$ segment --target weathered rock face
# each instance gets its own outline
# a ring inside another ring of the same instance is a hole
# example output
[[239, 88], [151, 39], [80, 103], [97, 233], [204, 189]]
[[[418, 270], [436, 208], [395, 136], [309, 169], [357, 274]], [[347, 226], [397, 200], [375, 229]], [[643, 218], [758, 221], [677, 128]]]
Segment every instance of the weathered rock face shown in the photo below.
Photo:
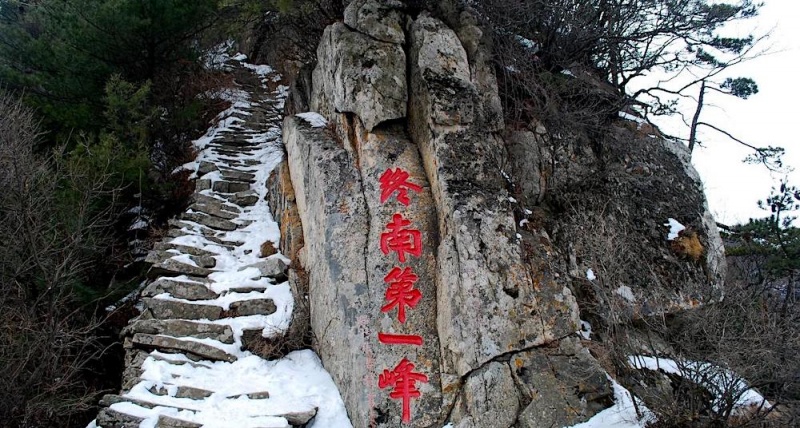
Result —
[[398, 44], [403, 44], [405, 40], [404, 26], [406, 17], [400, 10], [405, 6], [401, 1], [395, 0], [355, 0], [345, 9], [344, 23], [357, 31], [380, 41]]
[[[411, 76], [412, 88], [410, 126], [431, 179], [441, 236], [438, 252], [439, 268], [437, 288], [441, 300], [449, 303], [440, 307], [438, 315], [439, 327], [447, 372], [463, 376], [500, 354], [545, 343], [575, 331], [577, 316], [570, 291], [562, 287], [535, 289], [529, 265], [523, 262], [523, 252], [501, 170], [507, 159], [502, 139], [488, 131], [492, 124], [486, 122], [484, 106], [470, 78], [468, 60], [455, 32], [436, 19], [423, 15], [411, 25]], [[556, 292], [566, 304], [553, 314], [547, 313], [555, 307], [548, 303]]]
[[[576, 146], [554, 148], [535, 125], [521, 131], [505, 128], [496, 84], [483, 34], [468, 11], [455, 16], [452, 27], [424, 12], [410, 17], [398, 1], [354, 0], [346, 8], [344, 22], [328, 26], [318, 49], [318, 65], [290, 97], [292, 114], [310, 110], [316, 114], [286, 117], [283, 135], [288, 159], [272, 181], [272, 193], [290, 191], [292, 196], [276, 202], [287, 229], [303, 229], [283, 234], [282, 251], [297, 260], [289, 274], [308, 295], [310, 324], [318, 352], [341, 391], [354, 427], [398, 427], [405, 418], [412, 427], [437, 427], [449, 421], [456, 427], [567, 426], [585, 421], [611, 404], [613, 393], [603, 368], [577, 338], [581, 303], [594, 297], [585, 291], [596, 284], [584, 276], [587, 268], [599, 272], [610, 254], [584, 257], [594, 237], [579, 235], [600, 216], [611, 214], [628, 225], [652, 229], [647, 240], [633, 243], [632, 266], [658, 266], [659, 274], [646, 284], [659, 299], [628, 301], [624, 293], [615, 295], [637, 316], [663, 312], [679, 304], [685, 295], [674, 280], [690, 279], [693, 291], [718, 280], [721, 256], [713, 251], [694, 261], [671, 253], [663, 225], [676, 194], [655, 195], [657, 210], [636, 211], [635, 190], [649, 183], [620, 177], [620, 187], [605, 186], [606, 193], [625, 188], [625, 201], [606, 197], [606, 207], [582, 204], [586, 217], [578, 218], [574, 209], [557, 210], [543, 201], [554, 188], [567, 195], [574, 184], [622, 174], [623, 166], [645, 158], [664, 163], [661, 180], [675, 174], [686, 199], [676, 215], [694, 228], [704, 244], [712, 246], [718, 237], [708, 221], [702, 198], [682, 159], [658, 140], [634, 138], [634, 149], [623, 149], [631, 135], [623, 135], [607, 154]], [[394, 381], [403, 376], [413, 381], [407, 407]], [[652, 260], [655, 254], [673, 255], [666, 264]], [[640, 283], [608, 283], [607, 287], [635, 287]], [[554, 172], [555, 163], [570, 166]], [[316, 112], [328, 120], [323, 126]]]
[[317, 111], [356, 113], [362, 120], [367, 128], [371, 131], [379, 122], [406, 117], [407, 93], [405, 74], [405, 55], [400, 45], [376, 40], [364, 34], [350, 30], [343, 23], [337, 23], [326, 28], [318, 50], [319, 66], [314, 70], [313, 77], [315, 84], [312, 90], [311, 108]]

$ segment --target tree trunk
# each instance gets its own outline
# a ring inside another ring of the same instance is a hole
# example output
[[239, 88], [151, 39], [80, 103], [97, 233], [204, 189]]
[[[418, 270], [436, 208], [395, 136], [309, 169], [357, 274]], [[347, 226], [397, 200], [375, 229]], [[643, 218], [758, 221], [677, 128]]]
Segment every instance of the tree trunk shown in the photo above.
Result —
[[692, 153], [696, 142], [697, 126], [698, 128], [699, 117], [704, 104], [705, 80], [701, 81], [701, 85], [697, 103], [697, 107], [694, 115], [692, 121], [690, 130], [689, 143], [689, 152]]

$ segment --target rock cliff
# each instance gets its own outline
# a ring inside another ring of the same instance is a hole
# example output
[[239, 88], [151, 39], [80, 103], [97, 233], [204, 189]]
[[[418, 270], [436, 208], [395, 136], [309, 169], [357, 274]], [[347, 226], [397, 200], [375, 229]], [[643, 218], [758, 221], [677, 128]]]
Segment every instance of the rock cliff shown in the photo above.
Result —
[[[317, 65], [297, 78], [289, 96], [283, 130], [286, 158], [269, 179], [271, 209], [281, 224], [281, 251], [292, 260], [288, 277], [297, 302], [294, 326], [299, 334], [310, 327], [315, 348], [339, 388], [354, 427], [413, 427], [524, 427], [564, 426], [584, 422], [613, 402], [613, 386], [597, 358], [580, 339], [581, 319], [615, 324], [693, 307], [716, 297], [725, 271], [722, 244], [705, 204], [701, 184], [683, 148], [644, 131], [634, 122], [618, 120], [602, 149], [574, 144], [552, 145], [540, 124], [506, 126], [486, 40], [469, 10], [451, 16], [447, 23], [426, 12], [412, 13], [399, 1], [355, 0], [348, 4], [343, 20], [326, 28], [317, 51]], [[677, 239], [668, 240], [670, 217], [688, 227]]]

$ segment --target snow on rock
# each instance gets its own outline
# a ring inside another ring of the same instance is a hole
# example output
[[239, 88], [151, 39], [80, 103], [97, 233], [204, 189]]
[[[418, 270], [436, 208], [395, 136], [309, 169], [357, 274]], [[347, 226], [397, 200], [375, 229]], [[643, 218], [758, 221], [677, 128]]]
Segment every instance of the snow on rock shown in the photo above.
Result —
[[592, 328], [591, 324], [587, 321], [583, 320], [580, 320], [580, 329], [577, 333], [585, 340], [591, 340]]
[[519, 35], [515, 35], [514, 37], [518, 43], [528, 50], [534, 54], [538, 52], [540, 48], [539, 44], [531, 40], [526, 38]]
[[680, 363], [672, 359], [646, 356], [629, 356], [629, 364], [633, 367], [639, 369], [645, 369], [678, 375], [702, 386], [714, 396], [711, 408], [716, 411], [725, 405], [726, 397], [738, 397], [733, 405], [734, 412], [743, 410], [753, 406], [768, 409], [773, 406], [759, 393], [753, 389], [742, 379], [732, 371], [706, 362], [685, 361]]
[[620, 118], [631, 121], [635, 122], [641, 125], [641, 124], [645, 123], [645, 119], [626, 112], [620, 111], [619, 110], [618, 114]]
[[636, 297], [635, 297], [631, 288], [625, 285], [623, 285], [612, 291], [616, 294], [631, 303], [636, 301]]
[[[614, 405], [598, 413], [586, 422], [564, 428], [644, 428], [649, 424], [656, 421], [654, 414], [637, 398], [633, 397], [631, 393], [625, 388], [609, 377], [608, 378], [613, 385], [614, 395]], [[641, 414], [636, 413], [638, 408]], [[636, 399], [636, 405], [633, 404]]]
[[144, 230], [148, 228], [149, 224], [146, 220], [142, 218], [138, 218], [128, 227], [128, 231], [140, 230]]
[[[271, 426], [289, 426], [285, 418], [274, 416], [300, 411], [318, 409], [310, 428], [348, 428], [352, 426], [347, 418], [343, 402], [329, 374], [324, 370], [318, 357], [310, 350], [294, 351], [278, 361], [267, 361], [253, 355], [243, 357], [232, 363], [216, 362], [201, 365], [177, 364], [169, 360], [173, 355], [156, 352], [143, 363], [142, 382], [133, 387], [126, 396], [138, 400], [162, 404], [165, 409], [185, 409], [174, 414], [184, 420], [200, 423], [205, 427], [234, 427], [241, 428]], [[177, 386], [197, 388], [215, 392], [205, 400], [176, 397]], [[140, 410], [128, 407], [128, 402], [111, 405], [112, 410], [119, 410], [131, 414], [132, 409], [141, 417], [152, 418], [164, 413], [160, 408]], [[150, 391], [166, 385], [176, 386], [168, 389], [168, 395], [157, 395]], [[269, 399], [252, 399], [247, 395], [265, 392], [269, 393]]]
[[321, 128], [327, 126], [327, 120], [323, 116], [318, 113], [314, 112], [307, 112], [303, 113], [298, 113], [296, 116], [301, 118], [305, 120], [308, 124], [315, 128]]
[[670, 228], [670, 230], [667, 239], [671, 241], [672, 240], [676, 239], [681, 231], [685, 230], [685, 226], [683, 225], [673, 218], [668, 218], [667, 222], [663, 225]]

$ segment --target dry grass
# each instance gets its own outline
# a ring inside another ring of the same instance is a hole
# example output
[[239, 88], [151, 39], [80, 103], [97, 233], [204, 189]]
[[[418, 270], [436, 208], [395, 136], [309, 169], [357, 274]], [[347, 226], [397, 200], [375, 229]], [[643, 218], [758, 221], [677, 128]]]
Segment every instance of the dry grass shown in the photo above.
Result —
[[275, 247], [273, 242], [268, 240], [261, 244], [260, 249], [260, 253], [259, 257], [265, 258], [273, 255], [277, 253], [277, 251]]
[[685, 231], [687, 230], [681, 232], [677, 238], [672, 241], [670, 246], [672, 251], [678, 255], [684, 258], [690, 259], [696, 262], [700, 261], [705, 253], [705, 250], [698, 237], [697, 233], [694, 231]]

